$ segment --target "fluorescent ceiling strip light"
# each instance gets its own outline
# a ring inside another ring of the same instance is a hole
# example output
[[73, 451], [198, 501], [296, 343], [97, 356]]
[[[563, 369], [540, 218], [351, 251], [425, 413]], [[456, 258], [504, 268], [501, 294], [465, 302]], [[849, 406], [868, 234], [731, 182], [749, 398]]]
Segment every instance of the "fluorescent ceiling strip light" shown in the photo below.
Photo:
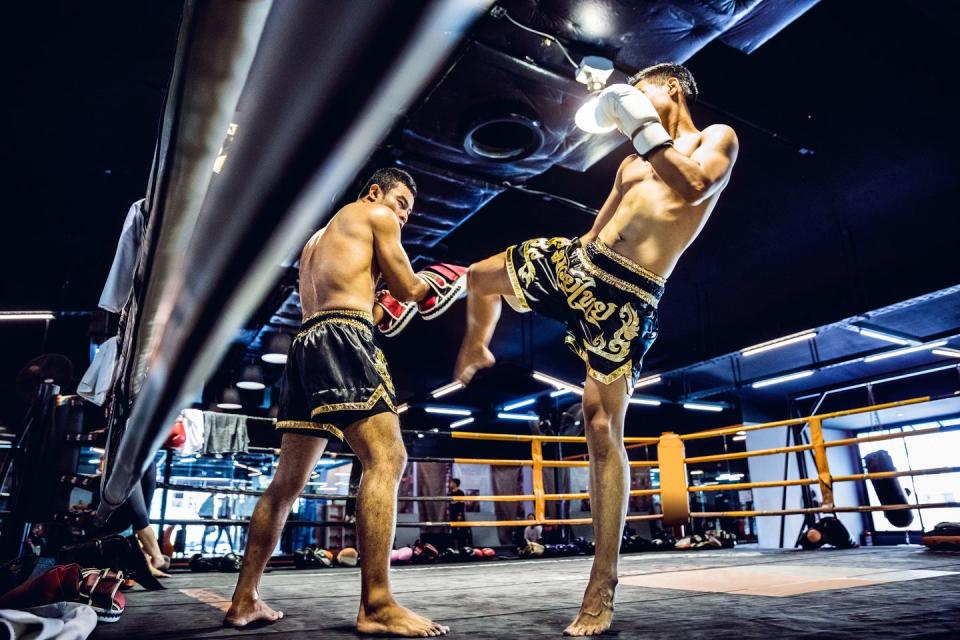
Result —
[[943, 346], [947, 344], [947, 340], [941, 340], [935, 342], [882, 352], [864, 358], [864, 362], [868, 363], [899, 356]]
[[636, 383], [634, 389], [638, 388], [659, 383], [663, 378], [659, 375], [655, 375], [647, 377], [641, 379]]
[[450, 424], [451, 429], [457, 428], [474, 422], [474, 417], [470, 417], [462, 420], [457, 421]]
[[518, 414], [501, 412], [497, 414], [498, 418], [503, 420], [522, 421], [528, 422], [529, 421], [538, 420], [539, 416], [532, 414]]
[[261, 355], [261, 360], [269, 364], [285, 364], [287, 360], [287, 354], [270, 353], [266, 353]]
[[702, 470], [691, 470], [690, 473], [690, 475], [701, 475], [705, 472]]
[[29, 320], [55, 320], [55, 315], [51, 312], [0, 312], [0, 321], [15, 321], [20, 320], [24, 321]]
[[647, 406], [659, 406], [663, 403], [658, 400], [649, 399], [645, 398], [632, 398], [628, 401], [632, 404]]
[[503, 408], [505, 411], [509, 411], [518, 408], [531, 405], [536, 402], [536, 398], [527, 398], [529, 399], [520, 400], [509, 404], [504, 406]]
[[748, 357], [763, 352], [775, 349], [792, 344], [812, 339], [816, 337], [817, 333], [814, 329], [803, 332], [794, 334], [756, 345], [741, 350], [740, 354], [744, 357]]
[[406, 411], [410, 408], [410, 404], [405, 403], [400, 405], [397, 408], [397, 414], [401, 414]]
[[747, 436], [745, 435], [736, 435], [732, 437], [732, 441], [745, 441]]
[[225, 409], [232, 410], [242, 409], [242, 405], [234, 403], [218, 403], [216, 406], [221, 409]]
[[858, 331], [860, 335], [891, 343], [905, 346], [913, 344], [911, 341], [905, 338], [874, 329], [863, 327], [858, 327]]
[[261, 390], [265, 388], [265, 384], [260, 382], [250, 381], [238, 381], [235, 385], [236, 387], [247, 390]]
[[559, 389], [554, 391], [549, 394], [551, 398], [556, 398], [573, 392], [567, 389]]
[[931, 351], [935, 355], [947, 357], [960, 358], [960, 350], [949, 348], [936, 348]]
[[464, 383], [457, 381], [455, 381], [439, 388], [431, 392], [432, 398], [438, 398], [454, 392], [464, 388]]
[[960, 426], [960, 418], [951, 418], [953, 419], [943, 420], [939, 421], [941, 426], [944, 427], [956, 426]]
[[757, 389], [782, 383], [808, 377], [814, 374], [815, 370], [806, 370], [763, 380], [752, 383], [752, 388]]
[[472, 411], [463, 409], [440, 407], [429, 407], [425, 407], [425, 412], [433, 414], [449, 415], [462, 416], [468, 416], [472, 415]]
[[724, 407], [720, 405], [692, 402], [687, 402], [682, 405], [685, 409], [691, 410], [715, 412], [720, 412], [724, 410]]
[[583, 388], [545, 374], [535, 371], [534, 370], [532, 377], [537, 380], [553, 386], [557, 389], [564, 389], [583, 396]]

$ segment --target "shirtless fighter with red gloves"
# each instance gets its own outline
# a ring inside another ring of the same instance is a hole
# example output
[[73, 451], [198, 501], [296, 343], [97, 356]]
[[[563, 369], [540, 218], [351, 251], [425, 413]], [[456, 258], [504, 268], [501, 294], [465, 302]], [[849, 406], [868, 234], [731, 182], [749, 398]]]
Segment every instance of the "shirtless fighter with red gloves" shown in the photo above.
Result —
[[[356, 629], [363, 633], [418, 637], [441, 636], [449, 629], [400, 606], [391, 593], [389, 578], [389, 555], [395, 531], [398, 485], [407, 460], [399, 426], [394, 387], [385, 358], [374, 336], [375, 286], [381, 275], [393, 299], [418, 303], [408, 305], [429, 319], [445, 311], [463, 293], [465, 268], [439, 264], [415, 274], [401, 243], [401, 230], [412, 210], [417, 188], [410, 174], [393, 168], [379, 170], [368, 180], [357, 200], [341, 208], [327, 226], [309, 240], [300, 257], [300, 294], [304, 321], [289, 350], [282, 383], [277, 428], [283, 432], [280, 459], [274, 478], [253, 512], [245, 557], [225, 623], [236, 627], [279, 620], [283, 614], [268, 607], [259, 597], [258, 586], [264, 568], [279, 539], [292, 504], [303, 489], [331, 435], [346, 441], [362, 463], [363, 472], [356, 500], [361, 574], [361, 594]], [[391, 320], [379, 303], [375, 309], [383, 327], [391, 329]]]

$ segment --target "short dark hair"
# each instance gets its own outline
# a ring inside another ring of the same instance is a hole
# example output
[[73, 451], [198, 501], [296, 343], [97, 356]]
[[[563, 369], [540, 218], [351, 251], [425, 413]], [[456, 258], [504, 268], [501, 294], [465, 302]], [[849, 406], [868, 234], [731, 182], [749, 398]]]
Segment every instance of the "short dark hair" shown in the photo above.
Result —
[[461, 482], [459, 478], [453, 477], [452, 479], [451, 477], [451, 482], [455, 483], [458, 487], [461, 485]]
[[416, 184], [412, 176], [406, 171], [396, 168], [391, 168], [377, 169], [371, 177], [367, 180], [359, 194], [358, 199], [363, 198], [369, 191], [372, 185], [377, 184], [385, 192], [389, 191], [398, 184], [404, 184], [415, 198], [417, 194], [417, 189]]
[[676, 78], [679, 82], [687, 102], [696, 102], [698, 95], [698, 88], [692, 72], [682, 65], [668, 62], [666, 63], [659, 63], [641, 70], [628, 79], [629, 85], [634, 85], [640, 81], [645, 80], [661, 84], [666, 82], [669, 78]]

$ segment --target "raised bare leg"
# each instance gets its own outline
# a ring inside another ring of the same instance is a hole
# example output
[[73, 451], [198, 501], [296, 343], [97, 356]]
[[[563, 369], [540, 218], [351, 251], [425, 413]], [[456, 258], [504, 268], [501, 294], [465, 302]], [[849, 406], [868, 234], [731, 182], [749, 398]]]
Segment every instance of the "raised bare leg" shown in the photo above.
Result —
[[576, 618], [564, 631], [564, 635], [579, 636], [599, 635], [609, 628], [613, 615], [614, 596], [618, 580], [618, 559], [629, 494], [629, 463], [623, 441], [623, 425], [629, 398], [627, 385], [622, 378], [609, 385], [602, 384], [588, 376], [583, 397], [584, 422], [590, 460], [590, 496], [596, 547], [596, 552], [581, 608]]
[[398, 486], [406, 465], [406, 452], [400, 432], [397, 415], [390, 413], [380, 413], [347, 428], [344, 433], [347, 441], [360, 460], [363, 470], [357, 497], [357, 521], [361, 574], [361, 600], [357, 620], [357, 630], [361, 633], [424, 637], [445, 635], [450, 629], [414, 613], [397, 603], [391, 592], [389, 576], [389, 554], [395, 534]]
[[489, 367], [495, 363], [495, 359], [488, 347], [500, 316], [502, 295], [514, 295], [506, 269], [506, 253], [501, 253], [470, 266], [468, 273], [467, 325], [465, 335], [456, 362], [454, 374], [455, 379], [467, 384], [478, 370]]
[[293, 503], [302, 491], [327, 443], [326, 439], [290, 433], [285, 433], [282, 439], [281, 452], [276, 473], [265, 493], [259, 499], [252, 515], [244, 558], [230, 607], [223, 622], [228, 626], [243, 627], [255, 622], [273, 622], [283, 617], [283, 613], [270, 608], [260, 598], [258, 591], [259, 583], [267, 563], [278, 542]]

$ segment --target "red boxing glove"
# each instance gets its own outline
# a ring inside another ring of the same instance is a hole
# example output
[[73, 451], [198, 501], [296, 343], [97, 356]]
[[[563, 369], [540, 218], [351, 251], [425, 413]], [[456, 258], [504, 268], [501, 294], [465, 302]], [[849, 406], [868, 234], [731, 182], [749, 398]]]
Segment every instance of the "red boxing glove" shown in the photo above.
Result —
[[427, 267], [416, 274], [420, 278], [430, 287], [431, 293], [418, 303], [419, 313], [426, 320], [431, 320], [441, 315], [449, 309], [455, 301], [461, 298], [466, 294], [467, 286], [467, 267], [443, 263], [439, 263]]
[[417, 307], [415, 303], [404, 303], [395, 298], [385, 289], [380, 289], [376, 295], [376, 303], [383, 309], [384, 315], [377, 325], [378, 329], [386, 336], [393, 337], [405, 328], [412, 318], [416, 315]]
[[168, 437], [163, 446], [169, 449], [178, 449], [182, 448], [186, 441], [186, 434], [184, 425], [182, 421], [178, 419], [174, 424], [172, 429]]

